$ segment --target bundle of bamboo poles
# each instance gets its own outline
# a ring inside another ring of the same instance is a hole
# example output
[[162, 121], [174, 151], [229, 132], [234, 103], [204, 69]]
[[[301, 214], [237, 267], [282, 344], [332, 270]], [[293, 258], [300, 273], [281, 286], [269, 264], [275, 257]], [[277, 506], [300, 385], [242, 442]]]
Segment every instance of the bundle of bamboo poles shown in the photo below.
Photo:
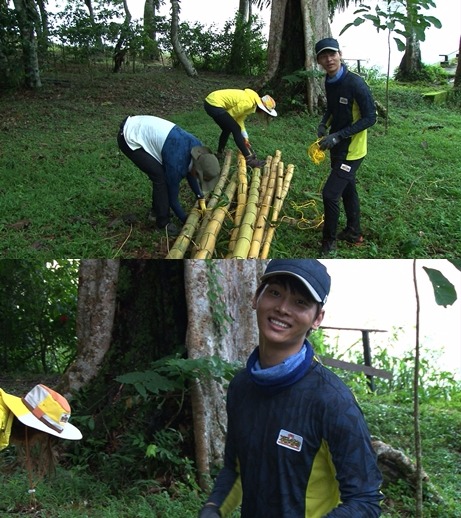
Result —
[[267, 258], [278, 223], [278, 219], [285, 199], [288, 193], [294, 169], [292, 163], [285, 168], [281, 158], [281, 153], [278, 149], [273, 157], [268, 156], [262, 170], [256, 168], [251, 171], [250, 180], [243, 156], [239, 153], [237, 159], [237, 168], [232, 169], [232, 152], [227, 152], [221, 172], [220, 180], [208, 200], [206, 212], [203, 214], [197, 203], [190, 213], [178, 237], [165, 258], [170, 259], [182, 259], [189, 250], [191, 259], [210, 259], [217, 254], [216, 249], [218, 238], [223, 241], [221, 234], [225, 222], [231, 221], [231, 230], [225, 230], [224, 242], [227, 243], [227, 252], [220, 252], [220, 257], [239, 259]]

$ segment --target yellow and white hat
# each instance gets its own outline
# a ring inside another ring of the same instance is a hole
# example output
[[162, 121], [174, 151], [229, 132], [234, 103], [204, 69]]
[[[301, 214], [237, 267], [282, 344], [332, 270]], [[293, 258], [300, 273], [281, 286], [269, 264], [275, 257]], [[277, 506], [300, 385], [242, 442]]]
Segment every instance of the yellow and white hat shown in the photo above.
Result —
[[261, 100], [256, 102], [258, 103], [257, 104], [260, 109], [272, 116], [276, 117], [277, 113], [275, 109], [276, 105], [275, 100], [269, 95], [265, 95], [259, 99]]
[[37, 385], [22, 398], [7, 393], [0, 389], [0, 398], [3, 402], [13, 413], [17, 417], [19, 421], [25, 425], [50, 434], [60, 438], [72, 440], [80, 440], [82, 436], [81, 432], [73, 425], [69, 421], [71, 414], [70, 406], [67, 400], [60, 394], [42, 384]]

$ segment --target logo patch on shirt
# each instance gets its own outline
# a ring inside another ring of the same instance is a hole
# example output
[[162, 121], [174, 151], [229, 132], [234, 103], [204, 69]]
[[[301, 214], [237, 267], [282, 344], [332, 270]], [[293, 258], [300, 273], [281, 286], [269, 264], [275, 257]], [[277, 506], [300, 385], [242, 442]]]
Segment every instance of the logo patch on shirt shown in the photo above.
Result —
[[348, 99], [343, 97], [340, 97], [339, 99], [339, 103], [342, 104], [348, 104]]
[[350, 172], [351, 170], [351, 166], [350, 166], [346, 164], [341, 164], [340, 169], [346, 171], [346, 172]]
[[303, 441], [302, 437], [291, 432], [281, 429], [277, 441], [277, 445], [293, 450], [298, 452], [301, 451]]

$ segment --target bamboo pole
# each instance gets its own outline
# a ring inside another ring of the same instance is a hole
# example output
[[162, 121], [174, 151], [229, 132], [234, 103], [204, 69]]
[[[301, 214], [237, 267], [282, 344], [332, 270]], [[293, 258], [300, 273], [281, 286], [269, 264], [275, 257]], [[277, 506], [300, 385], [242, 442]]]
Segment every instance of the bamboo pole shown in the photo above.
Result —
[[230, 150], [226, 152], [225, 160], [223, 166], [221, 177], [213, 193], [214, 195], [207, 208], [209, 209], [202, 220], [195, 239], [194, 248], [192, 255], [195, 254], [198, 247], [197, 243], [199, 243], [208, 224], [211, 220], [213, 216], [213, 211], [217, 206], [218, 204], [223, 202], [222, 198], [222, 194], [225, 184], [228, 180], [229, 176], [231, 176], [230, 170], [231, 166], [232, 153]]
[[266, 224], [269, 218], [270, 209], [273, 205], [273, 201], [277, 195], [282, 190], [284, 165], [280, 160], [277, 164], [277, 169], [272, 170], [267, 188], [267, 191], [260, 210], [248, 255], [248, 258], [253, 259], [258, 258], [261, 245], [263, 241], [264, 235], [266, 232]]
[[228, 150], [226, 154], [223, 166], [221, 170], [220, 178], [209, 198], [207, 205], [207, 212], [203, 218], [197, 201], [190, 213], [180, 233], [166, 257], [166, 259], [179, 259], [183, 258], [201, 221], [208, 221], [212, 215], [212, 210], [217, 204], [221, 195], [224, 186], [227, 180], [229, 173], [232, 156], [232, 151]]
[[218, 234], [222, 226], [223, 222], [236, 191], [237, 185], [236, 175], [234, 173], [231, 178], [225, 192], [225, 195], [229, 201], [225, 206], [220, 206], [215, 209], [212, 217], [204, 231], [197, 248], [192, 258], [197, 259], [210, 259], [214, 251]]
[[238, 160], [238, 177], [237, 200], [237, 204], [233, 224], [233, 229], [230, 236], [228, 248], [229, 252], [233, 251], [237, 238], [240, 224], [246, 208], [248, 185], [247, 172], [247, 168], [245, 159], [241, 153], [238, 153], [237, 162]]
[[198, 201], [191, 211], [180, 233], [166, 257], [166, 259], [179, 259], [183, 258], [188, 248], [194, 234], [199, 224], [201, 217], [201, 212], [198, 206]]
[[265, 259], [267, 258], [271, 243], [275, 232], [277, 220], [290, 186], [291, 181], [294, 171], [294, 165], [288, 164], [286, 172], [284, 178], [283, 185], [280, 197], [274, 201], [274, 207], [271, 220], [271, 223], [265, 238], [260, 256], [261, 259]]
[[260, 187], [260, 194], [259, 198], [258, 203], [261, 207], [263, 201], [267, 186], [270, 175], [271, 165], [272, 161], [272, 157], [268, 157], [268, 160], [264, 168], [263, 176], [262, 177]]
[[236, 259], [243, 259], [247, 258], [248, 252], [252, 238], [258, 209], [259, 190], [260, 182], [260, 168], [254, 168], [246, 209], [239, 230], [238, 236], [233, 253], [231, 258]]

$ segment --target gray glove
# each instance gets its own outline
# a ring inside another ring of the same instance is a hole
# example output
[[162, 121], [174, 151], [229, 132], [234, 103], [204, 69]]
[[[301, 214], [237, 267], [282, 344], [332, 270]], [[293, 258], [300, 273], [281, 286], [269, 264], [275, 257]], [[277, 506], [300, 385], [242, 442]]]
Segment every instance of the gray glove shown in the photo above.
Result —
[[327, 129], [326, 125], [322, 122], [323, 123], [320, 123], [317, 129], [317, 137], [319, 138], [324, 137], [327, 133]]
[[341, 136], [337, 133], [333, 133], [322, 138], [323, 139], [319, 142], [319, 146], [321, 150], [331, 149], [332, 148], [338, 144], [341, 140]]
[[199, 513], [198, 518], [221, 518], [221, 514], [218, 507], [215, 505], [207, 505], [203, 506]]

